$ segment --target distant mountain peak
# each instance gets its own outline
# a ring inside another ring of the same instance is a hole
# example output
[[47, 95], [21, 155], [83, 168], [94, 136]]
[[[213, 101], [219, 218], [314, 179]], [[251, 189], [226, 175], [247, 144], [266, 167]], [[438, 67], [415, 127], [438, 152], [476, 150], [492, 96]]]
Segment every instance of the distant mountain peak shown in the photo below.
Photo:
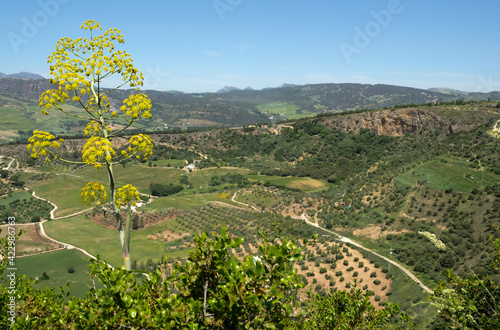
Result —
[[284, 83], [280, 85], [279, 84], [278, 88], [282, 88], [293, 87], [300, 86], [296, 84], [292, 84]]
[[238, 88], [233, 86], [224, 86], [223, 88], [217, 91], [217, 93], [226, 93], [231, 91], [240, 90], [242, 90]]

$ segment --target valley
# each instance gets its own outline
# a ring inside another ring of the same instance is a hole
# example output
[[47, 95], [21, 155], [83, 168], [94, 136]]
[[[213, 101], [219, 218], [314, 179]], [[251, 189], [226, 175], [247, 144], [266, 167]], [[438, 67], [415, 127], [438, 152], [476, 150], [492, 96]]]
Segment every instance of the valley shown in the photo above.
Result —
[[[306, 287], [317, 292], [350, 288], [356, 278], [359, 287], [372, 293], [371, 302], [382, 307], [388, 301], [396, 302], [413, 315], [418, 326], [429, 324], [432, 307], [426, 297], [441, 278], [441, 271], [448, 267], [466, 275], [472, 268], [476, 273], [499, 277], [487, 267], [494, 255], [487, 236], [495, 235], [494, 225], [498, 220], [500, 169], [498, 165], [498, 142], [490, 140], [483, 132], [499, 113], [496, 103], [484, 101], [459, 105], [423, 106], [300, 119], [275, 125], [261, 124], [241, 128], [151, 135], [155, 142], [155, 152], [147, 162], [130, 162], [115, 169], [118, 184], [130, 182], [138, 188], [147, 204], [137, 208], [133, 218], [132, 246], [135, 269], [153, 269], [181, 262], [193, 248], [193, 237], [204, 231], [214, 234], [224, 225], [231, 234], [244, 238], [243, 246], [231, 252], [239, 257], [255, 253], [255, 244], [260, 241], [259, 232], [270, 233], [278, 230], [283, 234], [302, 239], [318, 234], [318, 240], [304, 247], [304, 260], [297, 265]], [[106, 172], [92, 168], [31, 161], [23, 144], [10, 144], [1, 147], [5, 168], [15, 159], [16, 167], [1, 184], [6, 195], [0, 202], [3, 214], [13, 214], [19, 223], [25, 222], [28, 234], [18, 243], [23, 246], [19, 254], [34, 254], [19, 259], [39, 266], [38, 270], [22, 271], [27, 275], [47, 273], [55, 282], [40, 281], [37, 285], [63, 285], [65, 267], [50, 264], [75, 250], [63, 248], [65, 244], [79, 248], [94, 256], [98, 255], [115, 267], [121, 265], [121, 254], [114, 220], [99, 208], [90, 209], [80, 201], [80, 188], [89, 180], [107, 181]], [[87, 281], [81, 273], [86, 267], [85, 258], [78, 257], [65, 265], [78, 270], [79, 278], [73, 281], [72, 293], [84, 292]], [[164, 197], [150, 196], [152, 183], [181, 186], [180, 192]], [[452, 250], [440, 251], [418, 234], [419, 230], [433, 232]], [[67, 139], [65, 153], [71, 155], [80, 142], [77, 137]], [[58, 207], [52, 211], [53, 206], [31, 197], [30, 190]], [[41, 225], [50, 239], [38, 233]], [[41, 205], [38, 211], [30, 205]]]

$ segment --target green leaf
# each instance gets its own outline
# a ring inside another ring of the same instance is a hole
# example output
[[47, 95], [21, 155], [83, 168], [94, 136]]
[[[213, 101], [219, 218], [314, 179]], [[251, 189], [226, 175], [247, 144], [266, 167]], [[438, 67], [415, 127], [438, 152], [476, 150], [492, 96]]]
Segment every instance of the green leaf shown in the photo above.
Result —
[[132, 308], [128, 310], [128, 313], [131, 318], [136, 318], [137, 316], [137, 310], [134, 308]]
[[276, 329], [276, 326], [272, 323], [267, 323], [263, 325], [265, 326], [264, 327], [267, 329]]
[[240, 245], [244, 242], [244, 239], [240, 237], [236, 237], [233, 241], [232, 246], [234, 248], [238, 247]]

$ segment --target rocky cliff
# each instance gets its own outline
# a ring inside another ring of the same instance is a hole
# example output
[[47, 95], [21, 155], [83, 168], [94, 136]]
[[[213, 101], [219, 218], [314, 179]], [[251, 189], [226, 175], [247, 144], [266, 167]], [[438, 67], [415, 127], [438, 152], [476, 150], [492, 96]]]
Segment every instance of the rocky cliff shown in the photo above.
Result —
[[[424, 108], [417, 107], [415, 108], [382, 110], [378, 111], [348, 115], [323, 119], [321, 122], [324, 126], [337, 129], [344, 132], [351, 131], [357, 133], [363, 128], [378, 135], [397, 136], [402, 136], [406, 134], [415, 134], [423, 128], [430, 129], [435, 129], [440, 128], [444, 131], [451, 134], [457, 131], [473, 129], [477, 124], [469, 122], [465, 122], [448, 117], [443, 116]], [[484, 118], [486, 122], [488, 118]]]

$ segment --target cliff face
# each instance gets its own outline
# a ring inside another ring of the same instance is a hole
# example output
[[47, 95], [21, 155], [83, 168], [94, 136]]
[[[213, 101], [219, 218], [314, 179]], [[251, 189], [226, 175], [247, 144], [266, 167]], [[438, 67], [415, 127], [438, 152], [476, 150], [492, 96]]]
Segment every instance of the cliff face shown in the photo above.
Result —
[[469, 130], [476, 125], [454, 123], [452, 119], [441, 117], [427, 110], [420, 108], [410, 108], [406, 109], [384, 110], [374, 112], [355, 114], [344, 116], [325, 119], [321, 123], [328, 128], [335, 128], [343, 132], [351, 131], [358, 133], [362, 128], [378, 135], [395, 136], [402, 136], [406, 134], [417, 134], [422, 128], [435, 129], [441, 127], [444, 132], [451, 133], [463, 130]]

